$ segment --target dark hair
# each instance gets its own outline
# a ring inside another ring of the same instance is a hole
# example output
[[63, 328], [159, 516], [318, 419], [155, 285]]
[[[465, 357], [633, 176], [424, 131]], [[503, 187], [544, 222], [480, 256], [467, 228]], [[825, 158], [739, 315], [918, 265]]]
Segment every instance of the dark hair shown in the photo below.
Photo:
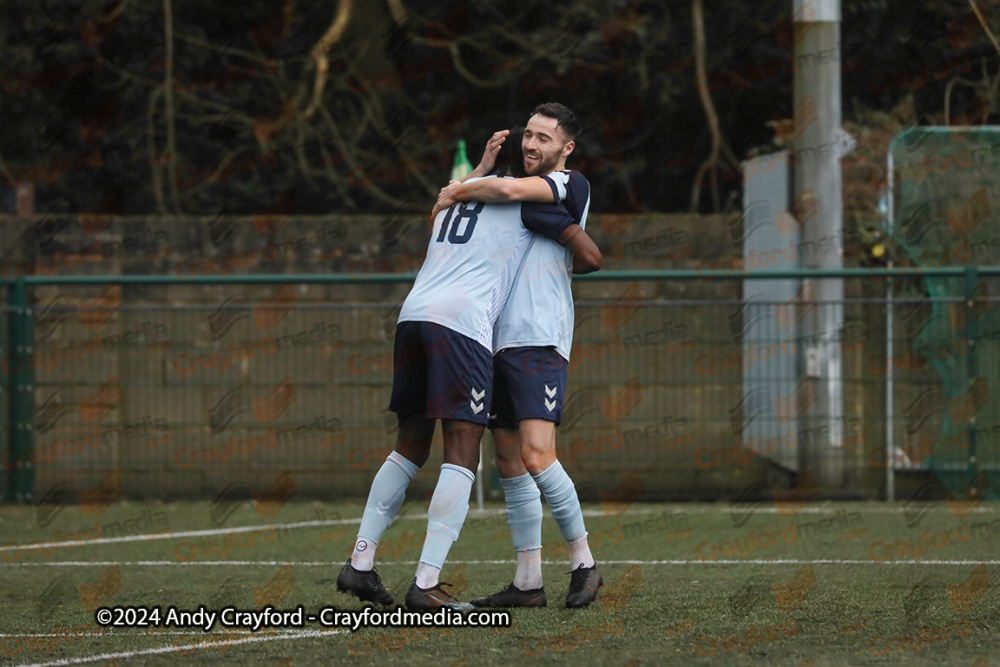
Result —
[[534, 109], [529, 117], [539, 114], [557, 120], [557, 127], [561, 127], [569, 141], [575, 141], [576, 137], [582, 132], [582, 126], [575, 113], [563, 104], [555, 102], [546, 103], [540, 104]]
[[512, 128], [501, 146], [496, 158], [495, 165], [489, 174], [503, 176], [512, 176], [520, 178], [525, 176], [523, 168], [522, 139], [524, 129], [521, 125]]

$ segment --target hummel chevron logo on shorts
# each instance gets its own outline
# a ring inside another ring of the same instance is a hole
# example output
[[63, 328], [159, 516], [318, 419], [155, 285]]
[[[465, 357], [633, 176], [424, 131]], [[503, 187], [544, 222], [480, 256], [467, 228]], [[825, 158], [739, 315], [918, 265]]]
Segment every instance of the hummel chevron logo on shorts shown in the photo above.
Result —
[[[470, 401], [470, 406], [474, 413], [477, 414], [482, 411], [484, 404], [481, 402], [485, 394], [485, 389], [478, 392], [473, 388], [471, 388], [471, 395], [473, 400]], [[475, 401], [480, 401], [479, 404]]]
[[544, 404], [548, 411], [553, 411], [556, 406], [556, 400], [549, 400], [554, 398], [558, 387], [549, 388], [548, 384], [544, 385], [547, 398], [544, 399]]

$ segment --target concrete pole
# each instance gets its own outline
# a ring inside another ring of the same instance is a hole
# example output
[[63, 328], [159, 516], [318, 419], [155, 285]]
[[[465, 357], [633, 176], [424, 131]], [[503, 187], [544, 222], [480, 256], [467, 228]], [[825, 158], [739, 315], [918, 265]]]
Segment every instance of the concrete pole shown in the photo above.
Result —
[[[796, 67], [793, 83], [796, 163], [793, 181], [793, 211], [801, 225], [803, 254], [801, 266], [811, 268], [842, 268], [843, 233], [842, 181], [840, 160], [841, 100], [840, 0], [793, 0], [793, 38]], [[843, 478], [843, 412], [840, 334], [843, 323], [843, 281], [839, 279], [819, 279], [814, 281], [816, 307], [801, 306], [809, 311], [802, 323], [807, 342], [800, 350], [802, 367], [812, 383], [798, 399], [804, 405], [815, 400], [801, 415], [812, 436], [799, 444], [800, 472], [812, 471], [820, 487], [840, 486]]]

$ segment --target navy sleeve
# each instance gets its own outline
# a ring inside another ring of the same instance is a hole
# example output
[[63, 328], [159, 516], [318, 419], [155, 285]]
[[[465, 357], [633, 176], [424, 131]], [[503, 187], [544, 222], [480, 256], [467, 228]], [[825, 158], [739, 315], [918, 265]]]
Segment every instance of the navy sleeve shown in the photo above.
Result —
[[567, 194], [565, 203], [570, 213], [579, 224], [589, 208], [590, 196], [590, 186], [588, 181], [581, 173], [570, 169], [568, 181], [566, 185]]
[[547, 175], [544, 175], [540, 177], [548, 184], [552, 191], [554, 202], [559, 203], [563, 201], [566, 197], [566, 193], [565, 186], [559, 187], [551, 177]]
[[527, 229], [542, 236], [554, 240], [558, 240], [561, 234], [572, 224], [577, 224], [573, 217], [563, 204], [526, 203], [522, 203], [521, 212], [522, 222]]

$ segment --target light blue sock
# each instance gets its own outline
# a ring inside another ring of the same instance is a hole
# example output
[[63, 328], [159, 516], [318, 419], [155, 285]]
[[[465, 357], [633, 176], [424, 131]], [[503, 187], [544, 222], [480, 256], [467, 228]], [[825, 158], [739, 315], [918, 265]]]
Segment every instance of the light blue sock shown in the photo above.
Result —
[[445, 463], [441, 467], [440, 475], [428, 511], [428, 526], [420, 561], [440, 569], [443, 565], [451, 546], [458, 538], [468, 512], [470, 492], [475, 478], [475, 474], [463, 467]]
[[508, 523], [514, 547], [517, 553], [517, 568], [513, 584], [521, 590], [534, 590], [542, 587], [541, 556], [541, 527], [543, 514], [540, 491], [528, 473], [514, 478], [501, 479], [504, 491]]
[[574, 484], [558, 460], [540, 474], [533, 476], [534, 481], [543, 494], [555, 520], [565, 540], [569, 543], [575, 542], [587, 536], [582, 512]]
[[352, 563], [355, 568], [361, 570], [372, 570], [375, 549], [383, 534], [392, 522], [403, 503], [407, 486], [419, 470], [417, 466], [394, 450], [389, 455], [374, 478], [366, 505], [352, 557]]
[[504, 491], [506, 506], [506, 513], [514, 547], [517, 552], [541, 548], [541, 529], [543, 512], [540, 491], [528, 473], [517, 477], [500, 480]]

